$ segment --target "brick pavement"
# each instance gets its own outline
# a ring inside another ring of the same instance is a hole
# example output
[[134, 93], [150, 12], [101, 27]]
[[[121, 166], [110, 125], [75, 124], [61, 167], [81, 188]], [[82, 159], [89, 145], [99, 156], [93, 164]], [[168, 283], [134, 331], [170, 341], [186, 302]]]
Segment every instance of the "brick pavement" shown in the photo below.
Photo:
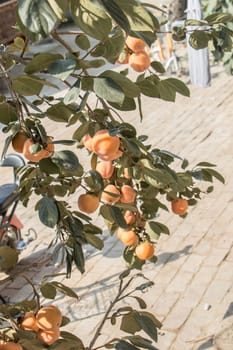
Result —
[[[171, 151], [189, 159], [193, 165], [199, 161], [204, 160], [218, 164], [218, 168], [226, 177], [226, 185], [216, 184], [214, 192], [202, 199], [198, 206], [191, 208], [188, 217], [184, 220], [169, 213], [161, 213], [160, 219], [170, 227], [171, 236], [162, 235], [157, 246], [158, 263], [148, 264], [143, 271], [146, 276], [154, 281], [154, 286], [144, 296], [149, 308], [163, 323], [157, 345], [160, 350], [228, 350], [233, 348], [229, 347], [221, 334], [217, 335], [224, 323], [224, 316], [228, 310], [227, 321], [232, 321], [233, 310], [229, 308], [233, 300], [233, 236], [232, 232], [233, 216], [233, 185], [232, 170], [233, 127], [232, 118], [233, 102], [232, 98], [233, 82], [232, 78], [225, 75], [220, 67], [211, 67], [215, 77], [210, 88], [206, 89], [191, 87], [191, 99], [179, 96], [175, 104], [147, 98], [143, 98], [144, 118], [142, 125], [136, 112], [127, 113], [126, 120], [134, 123], [141, 134], [148, 134], [151, 145]], [[82, 275], [75, 269], [71, 279], [67, 280], [62, 276], [58, 276], [57, 280], [61, 281], [74, 289], [80, 296], [79, 302], [69, 298], [58, 297], [57, 302], [65, 314], [67, 311], [71, 317], [71, 323], [66, 327], [83, 339], [89, 339], [116, 291], [119, 271], [124, 271], [125, 265], [121, 256], [123, 247], [114, 236], [110, 237], [105, 233], [105, 247], [102, 252], [96, 252], [91, 247], [86, 248], [86, 272]], [[64, 272], [64, 266], [55, 266], [47, 262], [37, 266], [33, 262], [45, 260], [48, 256], [47, 244], [50, 240], [53, 231], [42, 226], [32, 208], [33, 203], [27, 208], [19, 206], [18, 213], [25, 225], [24, 232], [30, 227], [37, 227], [38, 239], [30, 244], [26, 250], [22, 252], [20, 261], [12, 272], [15, 277], [13, 282], [8, 280], [0, 285], [0, 293], [12, 302], [21, 300], [32, 295], [32, 290], [19, 275], [22, 271], [37, 284], [44, 274], [59, 273]], [[56, 138], [64, 138], [70, 134], [70, 129], [61, 127], [54, 133], [52, 123], [48, 121], [48, 127]], [[104, 330], [102, 336], [103, 341], [118, 334], [118, 330], [109, 324]], [[81, 160], [85, 160], [86, 155], [84, 151], [79, 156]], [[76, 200], [76, 196], [70, 199], [73, 205]], [[1, 145], [4, 138], [1, 134]], [[228, 343], [230, 338], [229, 333], [227, 337]]]

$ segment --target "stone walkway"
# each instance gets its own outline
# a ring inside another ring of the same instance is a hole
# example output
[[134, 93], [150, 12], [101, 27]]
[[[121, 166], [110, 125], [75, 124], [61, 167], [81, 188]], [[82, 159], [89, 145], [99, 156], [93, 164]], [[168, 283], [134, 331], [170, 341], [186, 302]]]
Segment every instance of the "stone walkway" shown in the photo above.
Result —
[[[207, 89], [191, 87], [191, 98], [178, 96], [175, 104], [143, 98], [144, 120], [140, 124], [137, 112], [127, 113], [126, 120], [133, 123], [141, 134], [149, 134], [149, 140], [153, 146], [171, 151], [189, 159], [191, 166], [202, 160], [216, 163], [226, 179], [226, 184], [214, 183], [215, 191], [202, 199], [196, 207], [190, 208], [188, 217], [184, 220], [169, 213], [161, 213], [159, 220], [169, 226], [171, 232], [170, 236], [163, 235], [158, 243], [157, 250], [158, 262], [154, 264], [147, 264], [143, 272], [155, 285], [143, 296], [148, 304], [148, 308], [163, 324], [156, 347], [161, 350], [233, 350], [232, 334], [233, 322], [233, 222], [233, 158], [232, 154], [233, 144], [233, 101], [232, 97], [233, 87], [233, 78], [225, 75], [220, 67], [212, 67], [213, 78], [211, 87]], [[59, 295], [56, 302], [64, 313], [71, 316], [71, 322], [66, 328], [88, 343], [93, 331], [115, 294], [118, 287], [118, 274], [126, 268], [122, 256], [123, 246], [114, 236], [110, 237], [105, 233], [105, 246], [102, 252], [96, 252], [91, 247], [86, 247], [86, 271], [82, 276], [76, 269], [67, 281], [63, 275], [54, 278], [75, 289], [80, 298], [79, 302]], [[23, 273], [35, 283], [39, 283], [43, 275], [64, 272], [64, 266], [55, 266], [46, 260], [49, 255], [47, 245], [53, 236], [53, 231], [41, 225], [31, 203], [27, 209], [19, 205], [17, 213], [25, 225], [23, 232], [27, 232], [28, 228], [35, 227], [39, 237], [21, 254], [20, 262], [11, 273], [14, 277], [14, 281], [7, 280], [0, 285], [0, 293], [10, 302], [17, 302], [32, 296], [32, 289], [19, 274]], [[70, 134], [70, 130], [62, 125], [54, 132], [52, 123], [48, 120], [48, 128], [56, 139], [65, 138]], [[120, 333], [109, 323], [103, 331], [102, 340], [111, 339]], [[87, 153], [78, 151], [81, 161], [85, 159]], [[70, 202], [75, 205], [77, 199], [75, 195]], [[0, 134], [0, 140], [2, 145], [4, 136]]]

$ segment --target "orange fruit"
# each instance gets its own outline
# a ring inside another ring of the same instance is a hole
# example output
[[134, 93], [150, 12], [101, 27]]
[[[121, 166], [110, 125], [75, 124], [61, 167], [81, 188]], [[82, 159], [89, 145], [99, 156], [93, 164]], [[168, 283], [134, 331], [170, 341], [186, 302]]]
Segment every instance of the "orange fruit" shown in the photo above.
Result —
[[57, 328], [56, 328], [52, 330], [46, 330], [40, 329], [37, 334], [39, 340], [48, 345], [50, 345], [52, 344], [59, 338], [60, 334], [60, 330]]
[[93, 151], [92, 146], [92, 137], [88, 134], [86, 134], [83, 138], [82, 140], [84, 145], [87, 150], [91, 152]]
[[102, 161], [97, 164], [96, 169], [97, 172], [100, 173], [101, 177], [105, 179], [109, 179], [112, 175], [114, 171], [114, 167], [112, 163], [112, 161]]
[[[104, 203], [111, 204], [113, 204], [120, 200], [120, 191], [114, 185], [110, 184], [105, 187], [103, 193], [102, 191], [101, 199]], [[110, 193], [107, 193], [108, 192]], [[111, 195], [112, 194], [114, 195]]]
[[177, 214], [178, 215], [184, 215], [186, 212], [188, 208], [188, 201], [186, 199], [180, 198], [176, 200], [172, 200], [171, 205], [171, 206], [173, 213]]
[[127, 230], [119, 227], [117, 231], [117, 237], [126, 245], [133, 245], [137, 243], [138, 241], [138, 237], [136, 233], [132, 230]]
[[51, 143], [53, 138], [49, 137], [47, 139], [47, 145], [45, 145], [42, 149], [35, 153], [31, 153], [30, 151], [31, 147], [32, 146], [36, 143], [32, 140], [34, 139], [28, 138], [25, 142], [23, 148], [23, 152], [22, 152], [25, 158], [29, 160], [29, 161], [36, 162], [40, 161], [41, 159], [50, 157], [54, 151], [54, 144]]
[[[118, 151], [120, 144], [120, 140], [118, 136], [111, 136], [108, 131], [109, 130], [104, 129], [100, 130], [93, 136], [92, 141], [92, 148], [93, 150], [97, 155], [101, 157], [110, 156], [114, 155]], [[111, 159], [107, 159], [105, 160], [109, 160]]]
[[26, 312], [21, 322], [21, 328], [24, 330], [31, 330], [36, 332], [40, 329], [39, 328], [37, 324], [35, 315], [33, 311], [28, 311], [30, 312]]
[[154, 250], [155, 252], [154, 245], [148, 241], [144, 241], [137, 246], [135, 250], [135, 254], [140, 260], [144, 260], [152, 258], [154, 255]]
[[126, 179], [131, 179], [131, 175], [130, 177], [128, 168], [124, 168], [123, 174]]
[[136, 220], [137, 216], [132, 212], [128, 210], [127, 210], [124, 215], [124, 218], [127, 224], [130, 225], [134, 224]]
[[121, 194], [120, 201], [123, 203], [131, 203], [135, 201], [136, 196], [136, 192], [131, 186], [127, 185], [123, 185], [121, 188]]
[[123, 152], [119, 150], [118, 150], [113, 154], [102, 156], [98, 155], [100, 159], [106, 161], [110, 161], [120, 158], [123, 154]]
[[27, 134], [22, 130], [21, 130], [13, 137], [12, 142], [12, 146], [15, 151], [19, 153], [23, 153], [23, 149], [25, 141], [28, 139]]
[[148, 54], [144, 51], [140, 51], [132, 54], [129, 59], [129, 66], [137, 72], [143, 72], [150, 67], [150, 58]]
[[125, 40], [127, 47], [128, 45], [128, 48], [135, 52], [139, 52], [144, 50], [146, 46], [145, 40], [144, 42], [142, 39], [130, 36], [127, 36], [126, 41]]
[[37, 324], [40, 329], [45, 330], [53, 330], [58, 328], [61, 324], [62, 320], [62, 316], [61, 312], [57, 307], [53, 305], [49, 305], [49, 306], [42, 307], [37, 313], [36, 318]]
[[12, 342], [4, 342], [4, 343], [1, 348], [1, 349], [6, 350], [23, 350], [22, 346], [20, 344]]
[[86, 193], [88, 194], [83, 194], [79, 196], [78, 201], [78, 206], [80, 210], [84, 212], [89, 214], [92, 213], [97, 210], [97, 209], [99, 205], [99, 198], [96, 196], [92, 194], [90, 194]]

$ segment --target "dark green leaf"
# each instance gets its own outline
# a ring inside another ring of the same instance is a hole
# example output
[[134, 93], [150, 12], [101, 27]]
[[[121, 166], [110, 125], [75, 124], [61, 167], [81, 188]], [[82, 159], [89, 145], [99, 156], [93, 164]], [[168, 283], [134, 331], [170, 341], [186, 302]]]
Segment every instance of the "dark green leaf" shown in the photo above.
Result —
[[53, 299], [56, 297], [56, 288], [50, 283], [44, 283], [46, 284], [42, 284], [40, 288], [40, 291], [44, 298]]
[[43, 197], [38, 203], [37, 210], [38, 208], [39, 213], [39, 217], [42, 223], [47, 226], [51, 228], [53, 228], [57, 223], [59, 218], [59, 214], [56, 202], [53, 198], [47, 197]]
[[121, 7], [117, 4], [115, 0], [110, 0], [112, 1], [106, 0], [101, 0], [102, 3], [106, 9], [109, 14], [118, 25], [127, 33], [130, 31], [130, 25], [127, 17], [124, 12], [123, 12]]
[[72, 151], [66, 150], [62, 151], [55, 152], [52, 156], [51, 159], [54, 164], [59, 167], [61, 173], [68, 175], [72, 175], [81, 176], [83, 172], [83, 170], [76, 155]]
[[79, 48], [80, 47], [83, 50], [88, 50], [90, 47], [90, 42], [87, 36], [83, 34], [79, 34], [79, 36], [78, 34], [75, 40], [75, 42]]
[[65, 80], [73, 73], [76, 68], [76, 61], [72, 59], [61, 59], [54, 61], [50, 64], [48, 68], [48, 72], [55, 77], [64, 81]]
[[155, 323], [152, 321], [153, 320], [146, 315], [138, 314], [135, 317], [137, 321], [140, 325], [141, 329], [146, 333], [156, 342], [157, 342], [157, 338], [158, 334], [157, 329]]
[[38, 72], [40, 72], [48, 68], [48, 67], [52, 62], [63, 58], [62, 55], [58, 54], [51, 53], [47, 52], [42, 52], [34, 56], [30, 62], [26, 64], [24, 71], [28, 74], [32, 74]]

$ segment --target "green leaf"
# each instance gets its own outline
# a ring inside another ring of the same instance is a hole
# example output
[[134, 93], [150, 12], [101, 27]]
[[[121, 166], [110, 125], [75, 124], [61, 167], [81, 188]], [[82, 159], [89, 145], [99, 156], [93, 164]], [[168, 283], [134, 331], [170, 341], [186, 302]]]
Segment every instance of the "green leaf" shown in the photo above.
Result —
[[225, 184], [225, 180], [223, 176], [220, 173], [213, 169], [204, 168], [201, 170], [206, 172], [217, 179], [218, 180], [224, 184]]
[[157, 338], [158, 334], [156, 326], [152, 320], [152, 319], [147, 316], [148, 315], [136, 314], [135, 317], [137, 321], [140, 325], [142, 330], [146, 333], [156, 342], [157, 342]]
[[12, 80], [13, 89], [18, 93], [22, 95], [29, 96], [35, 95], [39, 95], [44, 85], [45, 85], [44, 80], [41, 79], [37, 77], [30, 75], [20, 75], [22, 76], [18, 76]]
[[206, 21], [211, 25], [221, 23], [233, 22], [233, 18], [232, 14], [228, 13], [214, 13], [210, 15], [206, 17], [205, 16], [205, 21]]
[[24, 71], [28, 74], [32, 74], [38, 72], [40, 72], [48, 68], [49, 65], [53, 62], [59, 59], [61, 59], [63, 58], [61, 54], [56, 54], [47, 52], [43, 52], [38, 54], [37, 54], [32, 58], [30, 62], [26, 64]]
[[121, 104], [116, 103], [108, 101], [109, 104], [116, 109], [123, 111], [131, 111], [136, 109], [136, 104], [133, 98], [130, 98], [126, 96]]
[[30, 0], [18, 0], [18, 14], [21, 21], [26, 28], [33, 33], [41, 34], [44, 37], [48, 36], [48, 35], [55, 27], [58, 19], [56, 14], [53, 10], [49, 4], [47, 0], [36, 0], [38, 1]]
[[133, 98], [139, 96], [140, 92], [140, 90], [136, 84], [122, 74], [119, 73], [114, 71], [108, 70], [104, 71], [106, 72], [101, 73], [101, 74], [99, 77], [109, 78], [115, 82], [122, 90], [127, 97]]
[[98, 97], [102, 98], [110, 102], [114, 102], [120, 104], [122, 104], [124, 100], [125, 96], [122, 90], [111, 78], [97, 77], [98, 78], [94, 78], [94, 88], [93, 86], [94, 91]]
[[159, 73], [165, 73], [166, 71], [162, 63], [158, 61], [154, 61], [152, 62], [151, 63], [151, 67], [156, 71]]
[[208, 43], [210, 39], [211, 38], [209, 34], [203, 31], [199, 30], [196, 30], [192, 32], [189, 38], [189, 44], [195, 49], [202, 49], [208, 47]]
[[75, 42], [77, 46], [81, 48], [81, 49], [86, 51], [87, 50], [90, 48], [90, 42], [87, 36], [83, 34], [80, 34], [76, 36]]
[[60, 172], [66, 175], [67, 176], [72, 176], [76, 175], [77, 176], [81, 176], [83, 172], [83, 168], [80, 164], [78, 159], [74, 152], [67, 150], [62, 151], [54, 152], [52, 156], [51, 157], [52, 162], [57, 165], [60, 169]]
[[146, 223], [146, 231], [152, 240], [157, 240], [159, 237], [161, 233], [169, 234], [170, 233], [168, 227], [158, 222], [150, 221]]
[[63, 103], [62, 102], [58, 102], [60, 103], [55, 104], [47, 109], [46, 113], [48, 117], [48, 118], [56, 122], [68, 122], [68, 121], [72, 114], [73, 113], [71, 109]]
[[80, 87], [74, 86], [66, 93], [66, 95], [64, 97], [63, 101], [65, 105], [68, 105], [72, 103], [77, 103], [77, 101], [79, 98], [80, 91], [81, 91]]
[[112, 23], [111, 19], [107, 14], [105, 10], [99, 6], [95, 4], [90, 0], [71, 0], [70, 3], [71, 14], [74, 21], [81, 30], [88, 35], [98, 40], [105, 40], [110, 32], [112, 28]]
[[103, 190], [104, 188], [104, 184], [103, 179], [100, 174], [96, 171], [94, 170], [90, 170], [88, 173], [88, 174], [84, 179], [86, 183], [91, 189], [92, 190], [98, 192]]
[[216, 165], [208, 162], [200, 162], [195, 166], [198, 167], [216, 167]]
[[146, 309], [147, 308], [147, 304], [146, 303], [142, 298], [135, 296], [132, 297], [135, 299], [136, 299], [141, 309]]
[[58, 79], [60, 79], [63, 81], [65, 80], [75, 71], [76, 67], [77, 64], [75, 60], [71, 59], [59, 59], [55, 61], [54, 61], [50, 64], [48, 68], [48, 72], [53, 76]]
[[119, 340], [115, 345], [115, 349], [118, 350], [138, 350], [140, 349], [135, 346], [124, 340]]
[[121, 324], [120, 326], [120, 330], [132, 334], [134, 334], [142, 329], [141, 325], [140, 324], [137, 320], [138, 313], [136, 311], [132, 311], [127, 314], [122, 316]]
[[102, 240], [98, 237], [97, 236], [90, 233], [85, 233], [84, 231], [85, 240], [86, 238], [87, 243], [91, 245], [97, 249], [100, 250], [104, 247], [104, 244]]
[[3, 125], [7, 125], [10, 123], [18, 120], [17, 112], [14, 106], [7, 102], [2, 102], [4, 103], [0, 103], [0, 123], [5, 124]]
[[78, 295], [70, 288], [60, 282], [54, 281], [48, 283], [53, 286], [56, 290], [67, 296], [74, 298], [78, 300], [80, 299]]
[[145, 95], [145, 96], [154, 97], [160, 98], [160, 91], [158, 85], [156, 85], [149, 79], [143, 79], [145, 80], [141, 80], [136, 83], [137, 85], [140, 89], [141, 93]]
[[56, 288], [50, 283], [44, 283], [46, 284], [42, 284], [40, 288], [40, 291], [44, 298], [53, 299], [55, 298], [57, 293], [56, 292]]
[[184, 159], [181, 166], [183, 168], [181, 169], [186, 169], [189, 164], [188, 160], [186, 159]]
[[127, 33], [130, 31], [130, 25], [127, 17], [124, 12], [123, 12], [121, 7], [117, 4], [115, 0], [110, 0], [112, 1], [106, 0], [101, 0], [102, 3], [109, 14], [118, 25]]
[[105, 48], [104, 49], [104, 51], [100, 54], [104, 57], [111, 63], [115, 63], [123, 49], [125, 44], [125, 39], [123, 33], [119, 28], [115, 28], [113, 32], [109, 36], [102, 45], [101, 47]]
[[53, 228], [57, 223], [59, 218], [59, 214], [56, 202], [53, 198], [47, 197], [43, 197], [38, 203], [37, 209], [39, 212], [39, 217], [42, 223], [47, 226], [51, 228]]
[[175, 91], [184, 96], [190, 97], [190, 92], [187, 86], [181, 80], [174, 78], [169, 78], [165, 80], [162, 81], [168, 83], [170, 87], [172, 87]]
[[73, 253], [73, 259], [76, 266], [81, 273], [85, 273], [84, 262], [85, 264], [83, 252], [81, 244], [74, 242]]
[[153, 342], [147, 339], [146, 339], [139, 335], [136, 335], [132, 336], [128, 336], [127, 339], [133, 344], [138, 347], [150, 350], [158, 350], [158, 348], [155, 348], [151, 343]]
[[6, 270], [15, 266], [18, 260], [18, 254], [17, 250], [5, 245], [6, 246], [0, 246], [0, 268], [4, 270]]

